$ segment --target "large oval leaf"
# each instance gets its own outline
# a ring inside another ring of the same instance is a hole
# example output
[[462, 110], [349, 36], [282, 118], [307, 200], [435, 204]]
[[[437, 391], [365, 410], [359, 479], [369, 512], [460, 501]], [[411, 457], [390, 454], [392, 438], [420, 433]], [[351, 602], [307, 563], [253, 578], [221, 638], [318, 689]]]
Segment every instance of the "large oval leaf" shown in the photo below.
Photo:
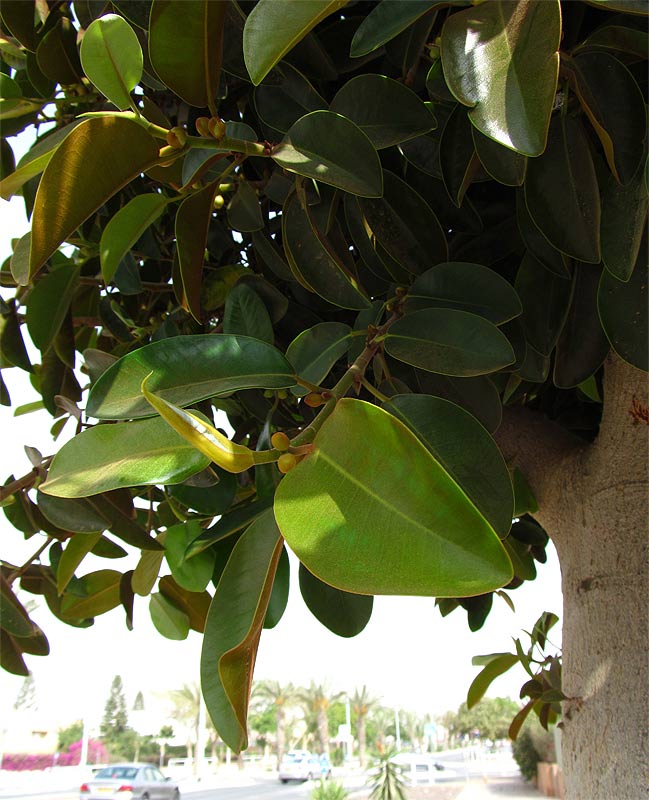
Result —
[[304, 116], [291, 126], [284, 139], [272, 152], [272, 159], [289, 171], [335, 186], [353, 194], [366, 197], [380, 197], [383, 191], [381, 166], [377, 152], [366, 135], [352, 122], [345, 117], [326, 110], [318, 110]]
[[123, 111], [133, 105], [130, 93], [142, 78], [143, 64], [143, 55], [137, 36], [127, 21], [121, 16], [114, 14], [107, 14], [92, 22], [86, 30], [80, 48], [81, 63], [87, 78], [118, 108]]
[[229, 293], [226, 300], [223, 321], [223, 332], [229, 334], [246, 335], [272, 344], [275, 338], [271, 319], [264, 303], [257, 292], [245, 283], [239, 282]]
[[613, 177], [609, 176], [603, 187], [601, 230], [602, 261], [609, 273], [619, 280], [624, 281], [629, 279], [641, 252], [641, 244], [647, 224], [647, 213], [649, 206], [649, 199], [644, 179], [643, 170], [639, 169], [637, 173], [626, 186], [620, 186]]
[[513, 516], [514, 496], [508, 469], [498, 447], [487, 431], [474, 416], [455, 404], [441, 398], [428, 395], [404, 394], [394, 396], [383, 406], [409, 427], [468, 496], [502, 539], [510, 530]]
[[512, 575], [511, 564], [493, 529], [452, 479], [406, 426], [384, 410], [363, 401], [341, 399], [314, 439], [315, 451], [288, 473], [278, 487], [275, 500], [275, 516], [286, 542], [309, 570], [321, 580], [343, 590], [365, 594], [394, 594], [436, 596], [468, 596], [488, 592], [509, 582]]
[[378, 243], [384, 248], [388, 255], [411, 273], [418, 274], [439, 262], [447, 260], [447, 245], [443, 230], [437, 218], [423, 198], [407, 183], [393, 173], [386, 170], [384, 174], [385, 195], [380, 199], [363, 199], [359, 202], [368, 227]]
[[600, 199], [598, 182], [587, 138], [579, 120], [567, 115], [555, 119], [550, 128], [547, 149], [542, 156], [529, 162], [524, 188], [527, 208], [534, 222], [553, 247], [579, 260], [591, 263], [600, 263]]
[[266, 81], [257, 87], [254, 92], [254, 98], [255, 108], [259, 117], [265, 124], [278, 131], [284, 133], [300, 118], [311, 111], [326, 108], [326, 102], [314, 88], [304, 75], [288, 63], [284, 62], [273, 71]]
[[218, 92], [222, 59], [224, 25], [228, 4], [211, 0], [153, 0], [149, 28], [149, 53], [152, 65], [161, 81], [190, 105], [201, 107], [209, 106], [213, 109]]
[[31, 242], [30, 277], [34, 275], [58, 247], [95, 211], [116, 192], [158, 159], [158, 146], [154, 138], [139, 124], [123, 117], [107, 116], [88, 119], [75, 128], [60, 144], [47, 164], [39, 185], [34, 205]]
[[352, 120], [368, 137], [376, 149], [382, 149], [416, 137], [427, 132], [436, 127], [436, 121], [432, 113], [418, 96], [403, 84], [385, 76], [374, 74], [367, 74], [354, 77], [340, 88], [331, 102], [330, 111], [340, 114]]
[[245, 24], [243, 34], [243, 46], [245, 63], [253, 84], [258, 85], [268, 73], [283, 57], [290, 50], [320, 22], [335, 11], [346, 5], [347, 0], [259, 0], [250, 13]]
[[197, 321], [201, 322], [201, 292], [203, 267], [209, 227], [212, 217], [214, 196], [218, 190], [218, 181], [200, 189], [183, 200], [176, 214], [175, 229], [180, 276], [182, 283], [183, 307], [191, 313]]
[[374, 598], [370, 595], [355, 594], [338, 589], [320, 580], [310, 572], [304, 565], [300, 563], [299, 574], [299, 581], [300, 591], [306, 605], [313, 615], [326, 627], [338, 636], [349, 638], [358, 635], [366, 626], [372, 614]]
[[638, 261], [628, 282], [624, 283], [611, 276], [607, 269], [602, 272], [598, 293], [598, 308], [603, 328], [613, 348], [621, 358], [642, 370], [649, 371], [649, 310], [648, 293], [649, 275], [646, 258], [647, 246], [647, 235], [646, 230], [641, 247]]
[[449, 88], [459, 101], [470, 107], [469, 116], [473, 125], [490, 138], [525, 155], [538, 156], [544, 149], [557, 86], [561, 32], [561, 13], [559, 0], [546, 0], [540, 3], [530, 0], [494, 0], [449, 16], [443, 28], [441, 46], [444, 74]]
[[120, 582], [123, 574], [119, 571], [106, 569], [93, 572], [79, 579], [75, 586], [75, 594], [67, 593], [61, 600], [61, 617], [67, 620], [90, 618], [108, 611], [118, 606], [120, 602]]
[[568, 74], [573, 77], [573, 85], [583, 108], [600, 140], [610, 169], [620, 183], [626, 185], [636, 173], [644, 154], [644, 141], [646, 129], [646, 110], [642, 92], [629, 70], [619, 61], [610, 54], [602, 52], [587, 52], [567, 61]]
[[516, 289], [521, 299], [523, 306], [522, 324], [526, 338], [537, 351], [548, 356], [553, 350], [564, 324], [572, 295], [572, 285], [570, 280], [559, 276], [547, 270], [531, 253], [527, 252], [519, 268], [516, 279]]
[[42, 492], [60, 497], [85, 497], [121, 487], [173, 483], [179, 483], [205, 468], [210, 460], [196, 450], [162, 420], [158, 418], [115, 425], [99, 425], [82, 432], [65, 444], [54, 457], [47, 481], [39, 487]]
[[282, 221], [283, 241], [286, 255], [294, 275], [309, 291], [317, 293], [327, 301], [343, 308], [360, 309], [368, 306], [369, 302], [355, 278], [348, 270], [324, 237], [316, 227], [307, 209], [303, 208], [295, 192], [288, 199], [283, 208]]
[[273, 585], [276, 570], [283, 548], [281, 536], [270, 510], [248, 527], [236, 543], [220, 579], [207, 617], [201, 659], [201, 685], [208, 711], [217, 731], [229, 747], [238, 753], [247, 746], [247, 715], [250, 689], [259, 640]]
[[[286, 353], [287, 359], [293, 364], [296, 374], [305, 380], [317, 385], [327, 376], [336, 362], [346, 354], [350, 343], [351, 329], [347, 324], [335, 322], [324, 322], [302, 332], [289, 346]], [[300, 387], [293, 392], [299, 394], [306, 394], [308, 390]]]
[[113, 216], [104, 229], [100, 241], [100, 260], [103, 280], [107, 283], [111, 282], [121, 261], [146, 230], [162, 213], [168, 201], [164, 195], [156, 193], [137, 195], [133, 198]]
[[261, 388], [276, 389], [289, 388], [295, 384], [292, 367], [282, 354], [271, 345], [248, 337], [222, 334], [209, 336], [199, 335], [174, 337], [149, 344], [125, 356], [107, 369], [91, 389], [86, 410], [88, 415], [102, 419], [125, 419], [153, 415], [153, 409], [142, 395], [141, 382], [153, 371], [147, 388], [180, 407], [208, 398], [246, 388]]
[[522, 310], [521, 302], [514, 288], [501, 276], [493, 270], [478, 264], [459, 262], [448, 262], [438, 264], [416, 278], [408, 292], [407, 307], [409, 311], [430, 307], [446, 307], [462, 309], [481, 316], [498, 325], [518, 316]]
[[216, 558], [214, 550], [207, 549], [190, 558], [186, 558], [186, 552], [190, 544], [204, 531], [198, 520], [188, 520], [184, 522], [167, 528], [164, 541], [165, 555], [175, 581], [181, 587], [192, 592], [203, 592], [207, 587], [212, 577]]
[[482, 317], [459, 310], [443, 308], [428, 308], [408, 314], [392, 324], [385, 338], [385, 349], [394, 358], [429, 371], [454, 376], [473, 376], [495, 372], [513, 363], [515, 358], [512, 348], [504, 334], [495, 326]]
[[457, 4], [457, 0], [400, 0], [396, 3], [392, 0], [380, 0], [363, 19], [355, 33], [351, 43], [350, 54], [353, 58], [358, 58], [375, 50], [395, 37], [422, 16], [437, 5], [452, 5]]
[[[35, 285], [28, 296], [26, 304], [27, 308], [26, 317], [27, 326], [31, 339], [38, 349], [44, 352], [50, 347], [59, 332], [68, 312], [70, 304], [78, 285], [80, 268], [64, 265], [42, 277]], [[56, 304], [52, 304], [52, 296], [57, 298]]]

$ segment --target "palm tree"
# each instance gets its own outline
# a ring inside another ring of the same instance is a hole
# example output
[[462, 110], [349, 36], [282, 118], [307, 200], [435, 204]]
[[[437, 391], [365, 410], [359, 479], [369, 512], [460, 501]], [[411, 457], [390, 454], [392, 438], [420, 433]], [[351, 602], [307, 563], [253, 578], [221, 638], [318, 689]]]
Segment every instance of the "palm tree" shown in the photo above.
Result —
[[381, 756], [386, 751], [386, 740], [389, 728], [394, 724], [394, 711], [378, 704], [371, 710], [371, 720], [376, 732], [375, 746]]
[[255, 683], [252, 693], [253, 699], [261, 698], [271, 703], [275, 709], [277, 760], [278, 767], [284, 754], [286, 743], [286, 709], [297, 700], [297, 693], [295, 687], [290, 683], [283, 686], [277, 681], [266, 680]]
[[327, 713], [330, 705], [343, 697], [344, 693], [329, 694], [328, 687], [311, 682], [309, 689], [299, 689], [298, 696], [306, 712], [307, 720], [310, 716], [315, 722], [320, 752], [329, 755], [329, 723]]
[[351, 702], [351, 710], [356, 715], [357, 723], [357, 734], [359, 746], [359, 757], [361, 769], [364, 769], [366, 758], [366, 720], [368, 713], [378, 706], [378, 700], [370, 695], [365, 684], [361, 690], [355, 689], [353, 696], [350, 698]]
[[187, 758], [194, 758], [194, 764], [197, 764], [197, 752], [192, 753], [192, 748], [197, 749], [199, 740], [200, 706], [202, 700], [200, 688], [196, 683], [189, 684], [185, 683], [181, 689], [170, 690], [169, 695], [174, 708], [173, 715], [175, 719], [186, 725], [188, 733], [187, 742]]

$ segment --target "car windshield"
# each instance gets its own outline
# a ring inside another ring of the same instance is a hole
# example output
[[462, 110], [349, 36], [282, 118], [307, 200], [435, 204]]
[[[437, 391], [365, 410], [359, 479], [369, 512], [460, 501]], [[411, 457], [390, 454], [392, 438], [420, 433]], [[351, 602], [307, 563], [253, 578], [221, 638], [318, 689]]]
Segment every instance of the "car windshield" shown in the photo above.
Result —
[[137, 768], [129, 767], [107, 767], [98, 772], [95, 777], [98, 779], [119, 779], [117, 780], [131, 779], [135, 778], [137, 774]]

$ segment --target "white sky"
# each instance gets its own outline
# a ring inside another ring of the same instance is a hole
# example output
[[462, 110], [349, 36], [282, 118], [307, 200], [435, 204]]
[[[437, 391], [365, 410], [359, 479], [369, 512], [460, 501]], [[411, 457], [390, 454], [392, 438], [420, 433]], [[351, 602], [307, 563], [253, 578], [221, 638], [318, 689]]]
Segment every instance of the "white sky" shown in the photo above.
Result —
[[[297, 582], [297, 564], [292, 561], [292, 583], [288, 609], [277, 627], [262, 634], [255, 677], [307, 685], [310, 681], [325, 682], [335, 691], [351, 691], [365, 685], [386, 704], [434, 715], [456, 707], [466, 698], [466, 692], [478, 669], [470, 664], [473, 655], [512, 649], [512, 638], [529, 628], [544, 610], [561, 614], [561, 574], [554, 547], [548, 546], [548, 564], [539, 566], [539, 578], [511, 593], [517, 609], [515, 615], [499, 597], [482, 631], [471, 633], [461, 608], [443, 620], [430, 598], [376, 597], [373, 616], [364, 632], [353, 639], [342, 639], [332, 634], [309, 613], [301, 599]], [[115, 673], [122, 676], [130, 704], [138, 691], [161, 692], [198, 680], [201, 637], [193, 632], [182, 642], [166, 640], [155, 631], [149, 617], [147, 599], [136, 597], [134, 632], [127, 631], [120, 609], [97, 618], [93, 628], [77, 629], [64, 625], [51, 615], [41, 598], [34, 617], [49, 638], [52, 653], [46, 658], [26, 657], [33, 672], [41, 710], [65, 724], [86, 714], [90, 720], [99, 720]], [[45, 410], [14, 419], [12, 410], [0, 405], [0, 480], [4, 481], [10, 472], [20, 476], [32, 468], [23, 451], [23, 444], [35, 446], [46, 456], [57, 449], [49, 434], [50, 418]], [[0, 199], [0, 260], [11, 253], [10, 240], [29, 230], [21, 197], [8, 203]], [[1, 557], [21, 564], [39, 547], [38, 535], [25, 542], [0, 511]], [[15, 406], [39, 399], [21, 370], [2, 370]], [[518, 666], [493, 684], [490, 696], [507, 695], [516, 698], [527, 674]], [[0, 712], [12, 706], [24, 679], [0, 671]], [[84, 562], [78, 575], [99, 568], [128, 569], [137, 562], [94, 560], [94, 564]], [[560, 634], [557, 630], [551, 641], [560, 646]], [[34, 596], [22, 593], [24, 603]]]

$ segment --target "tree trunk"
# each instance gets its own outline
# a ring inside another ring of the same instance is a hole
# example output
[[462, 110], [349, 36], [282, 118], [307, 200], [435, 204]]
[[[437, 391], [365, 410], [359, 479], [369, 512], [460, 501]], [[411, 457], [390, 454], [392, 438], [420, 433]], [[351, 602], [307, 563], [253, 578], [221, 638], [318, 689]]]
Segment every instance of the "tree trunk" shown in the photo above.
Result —
[[647, 763], [649, 723], [645, 697], [649, 679], [649, 581], [648, 573], [649, 419], [646, 375], [613, 357], [606, 363], [604, 414], [596, 442], [586, 447], [572, 447], [563, 434], [538, 437], [537, 421], [529, 425], [521, 418], [507, 421], [501, 434], [505, 454], [514, 454], [535, 491], [540, 509], [537, 516], [555, 543], [561, 565], [564, 602], [563, 621], [563, 691], [569, 698], [564, 704], [562, 751], [567, 800], [639, 800], [649, 794], [649, 769]]
[[276, 711], [276, 726], [277, 764], [278, 770], [285, 751], [285, 743], [286, 739], [285, 734], [285, 715], [283, 707], [278, 707]]
[[359, 746], [359, 758], [361, 769], [365, 769], [366, 753], [366, 722], [365, 715], [359, 713], [357, 724], [357, 730]]
[[321, 753], [329, 755], [329, 729], [326, 708], [319, 708], [317, 714], [317, 719], [318, 735]]

